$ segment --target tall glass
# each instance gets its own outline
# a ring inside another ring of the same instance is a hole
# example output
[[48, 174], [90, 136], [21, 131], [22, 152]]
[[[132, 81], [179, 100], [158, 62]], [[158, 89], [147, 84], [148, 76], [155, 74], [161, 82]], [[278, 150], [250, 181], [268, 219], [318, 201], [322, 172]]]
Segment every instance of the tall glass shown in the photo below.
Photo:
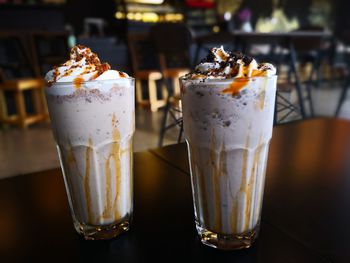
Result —
[[[202, 243], [212, 247], [230, 250], [250, 247], [258, 235], [269, 143], [272, 135], [277, 76], [270, 77], [258, 77], [242, 79], [220, 80], [198, 80], [180, 79], [181, 85], [184, 128], [184, 132], [188, 148], [196, 226]], [[237, 86], [244, 88], [237, 94], [233, 92]]]
[[80, 87], [73, 83], [55, 83], [51, 86], [46, 88], [46, 94], [53, 132], [56, 142], [70, 207], [75, 229], [87, 239], [106, 239], [114, 237], [128, 230], [131, 221], [133, 206], [132, 140], [135, 128], [134, 111], [134, 78], [121, 78], [113, 80], [98, 80], [83, 82]]

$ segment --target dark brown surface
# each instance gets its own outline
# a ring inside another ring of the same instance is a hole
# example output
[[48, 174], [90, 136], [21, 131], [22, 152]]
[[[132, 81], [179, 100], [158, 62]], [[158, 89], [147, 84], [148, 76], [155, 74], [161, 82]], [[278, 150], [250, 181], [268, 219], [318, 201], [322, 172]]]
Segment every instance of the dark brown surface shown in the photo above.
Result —
[[[75, 233], [69, 212], [62, 176], [59, 169], [6, 179], [0, 181], [0, 262], [29, 262], [33, 261], [60, 262], [143, 262], [158, 259], [165, 261], [196, 260], [215, 262], [222, 260], [226, 262], [350, 262], [350, 256], [348, 251], [350, 232], [348, 225], [350, 221], [350, 179], [347, 175], [350, 170], [349, 154], [350, 150], [350, 122], [327, 120], [315, 120], [281, 126], [275, 129], [271, 145], [263, 212], [263, 221], [258, 241], [251, 249], [229, 252], [220, 251], [203, 246], [196, 235], [185, 144], [172, 146], [152, 151], [135, 154], [135, 186], [134, 219], [130, 232], [110, 241], [84, 241]], [[172, 165], [176, 164], [180, 169]]]
[[[350, 219], [350, 122], [344, 120], [326, 119], [315, 119], [281, 125], [274, 129], [273, 136], [270, 147], [266, 178], [266, 182], [262, 218], [264, 222], [272, 225], [301, 243], [310, 250], [335, 262], [350, 262], [350, 229], [349, 225]], [[187, 153], [185, 145], [175, 145], [150, 151], [170, 164], [174, 164], [181, 170], [189, 174], [187, 159]]]
[[350, 217], [350, 123], [346, 121], [334, 120], [315, 120], [302, 123], [278, 128], [274, 135], [268, 165], [263, 214], [263, 219], [272, 224], [301, 242], [307, 247], [327, 257], [336, 262], [350, 262], [350, 229], [349, 225]]
[[189, 259], [199, 259], [212, 262], [218, 259], [245, 262], [286, 262], [290, 260], [294, 262], [328, 262], [308, 250], [302, 245], [284, 234], [274, 227], [263, 223], [259, 240], [253, 248], [247, 250], [232, 252], [219, 251], [203, 246], [197, 237], [194, 224], [189, 177], [181, 174], [179, 170], [170, 166], [150, 153], [138, 153], [135, 157], [135, 208], [134, 219], [130, 232], [110, 241], [84, 241], [76, 234], [71, 221], [62, 176], [58, 169], [4, 180], [0, 181], [0, 204], [2, 208], [0, 212], [0, 262], [91, 262], [143, 262], [158, 259], [170, 261]]

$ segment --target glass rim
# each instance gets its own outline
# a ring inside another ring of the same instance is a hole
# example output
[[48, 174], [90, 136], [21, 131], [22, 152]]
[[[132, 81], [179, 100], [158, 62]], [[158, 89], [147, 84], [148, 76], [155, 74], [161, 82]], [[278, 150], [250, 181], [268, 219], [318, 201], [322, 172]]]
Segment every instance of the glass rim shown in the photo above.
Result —
[[[199, 84], [216, 83], [230, 83], [234, 81], [236, 79], [240, 79], [236, 77], [235, 78], [231, 78], [215, 79], [216, 78], [211, 79], [201, 78], [195, 79], [187, 78], [186, 76], [182, 76], [178, 79], [180, 79], [180, 81], [189, 82], [195, 82]], [[260, 76], [246, 77], [242, 77], [248, 80], [255, 79], [273, 79], [278, 77], [277, 73], [273, 75], [269, 76]]]
[[[134, 80], [136, 79], [130, 76], [126, 76], [128, 77], [123, 77], [115, 79], [104, 79], [96, 80], [98, 79], [82, 81], [82, 85], [90, 83], [107, 82], [111, 82], [123, 80]], [[47, 88], [50, 88], [54, 86], [69, 85], [74, 85], [74, 80], [72, 81], [68, 81], [58, 82], [50, 83], [49, 85], [48, 81], [45, 80], [45, 84]]]

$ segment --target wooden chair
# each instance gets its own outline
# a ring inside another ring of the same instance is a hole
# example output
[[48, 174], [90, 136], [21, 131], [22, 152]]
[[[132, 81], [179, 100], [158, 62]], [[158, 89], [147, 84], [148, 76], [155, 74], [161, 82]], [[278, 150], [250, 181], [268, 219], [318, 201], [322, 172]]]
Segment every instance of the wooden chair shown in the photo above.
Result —
[[[136, 94], [136, 101], [138, 105], [143, 106], [150, 106], [151, 111], [154, 112], [166, 104], [167, 93], [166, 89], [161, 81], [163, 77], [161, 72], [157, 68], [157, 62], [153, 48], [152, 43], [150, 42], [148, 34], [134, 34], [128, 36], [129, 48], [131, 56], [132, 62], [133, 74], [135, 78]], [[158, 98], [157, 89], [157, 80], [161, 87], [161, 98]], [[142, 82], [147, 82], [147, 91], [146, 93], [142, 86]]]
[[[1, 57], [0, 66], [0, 101], [1, 105], [0, 110], [0, 122], [4, 124], [12, 124], [17, 125], [22, 128], [25, 128], [29, 125], [47, 119], [48, 115], [46, 108], [46, 103], [44, 93], [45, 84], [43, 79], [39, 77], [34, 77], [35, 75], [33, 67], [29, 62], [29, 58], [23, 44], [23, 40], [20, 35], [14, 34], [0, 34], [0, 51], [5, 55]], [[34, 112], [33, 114], [28, 113], [25, 101], [25, 91], [31, 91], [31, 100]], [[14, 106], [16, 111], [13, 115], [8, 113], [8, 101], [9, 93], [13, 94], [15, 103]], [[8, 96], [4, 96], [6, 92]]]
[[[166, 131], [174, 127], [179, 127], [178, 143], [182, 138], [182, 134], [183, 130], [180, 95], [180, 87], [179, 78], [184, 75], [190, 72], [191, 65], [189, 52], [190, 46], [192, 43], [192, 34], [186, 25], [181, 23], [159, 23], [152, 27], [150, 33], [158, 55], [160, 70], [164, 79], [167, 80], [167, 87], [169, 96], [168, 96], [166, 105], [164, 109], [164, 114], [161, 126], [159, 138], [159, 146], [162, 146]], [[172, 121], [168, 125], [168, 116], [171, 116]]]
[[159, 23], [152, 27], [150, 33], [158, 55], [160, 70], [164, 78], [171, 80], [174, 94], [180, 94], [179, 77], [180, 77], [190, 72], [191, 63], [190, 60], [189, 49], [192, 42], [192, 34], [187, 26], [181, 23]]

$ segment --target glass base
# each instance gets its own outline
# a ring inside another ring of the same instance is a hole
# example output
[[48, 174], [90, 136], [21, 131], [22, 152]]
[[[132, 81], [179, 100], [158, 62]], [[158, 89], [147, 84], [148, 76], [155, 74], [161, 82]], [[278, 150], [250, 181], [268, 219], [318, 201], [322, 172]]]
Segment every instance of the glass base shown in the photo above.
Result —
[[120, 222], [114, 224], [97, 226], [95, 225], [90, 225], [82, 224], [78, 222], [75, 222], [74, 225], [77, 232], [81, 235], [87, 240], [104, 240], [113, 238], [129, 230], [130, 223], [130, 219], [128, 218]]
[[259, 224], [253, 230], [246, 232], [238, 234], [227, 234], [229, 235], [222, 234], [218, 234], [210, 231], [202, 227], [196, 222], [196, 228], [202, 243], [205, 245], [215, 248], [225, 250], [235, 250], [247, 248], [251, 247], [258, 235], [259, 229]]

